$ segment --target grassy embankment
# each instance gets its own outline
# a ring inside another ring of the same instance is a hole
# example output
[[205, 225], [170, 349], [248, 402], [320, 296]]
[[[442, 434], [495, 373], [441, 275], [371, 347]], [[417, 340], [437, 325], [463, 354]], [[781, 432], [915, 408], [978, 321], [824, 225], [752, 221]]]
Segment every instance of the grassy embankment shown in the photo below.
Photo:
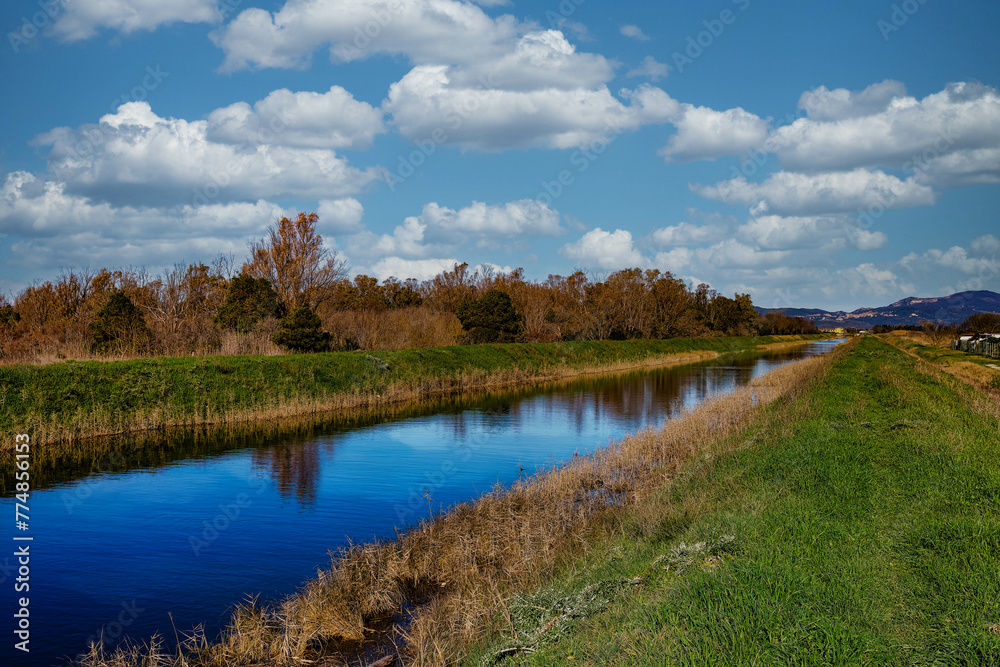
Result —
[[[781, 397], [790, 398], [829, 363], [829, 357], [815, 357], [782, 368], [729, 395], [719, 397], [659, 430], [650, 430], [604, 448], [589, 457], [575, 457], [561, 467], [492, 492], [422, 523], [393, 541], [355, 546], [336, 556], [329, 569], [281, 603], [265, 608], [252, 605], [238, 608], [231, 623], [214, 642], [199, 636], [189, 641], [180, 655], [162, 651], [162, 644], [107, 656], [98, 647], [86, 662], [93, 666], [130, 665], [250, 665], [339, 664], [331, 655], [373, 635], [368, 629], [383, 626], [406, 608], [409, 622], [398, 628], [408, 636], [407, 651], [415, 664], [433, 665], [450, 664], [468, 654], [469, 645], [500, 620], [509, 596], [536, 588], [583, 555], [620, 534], [625, 518], [642, 515], [640, 508], [687, 463], [704, 454], [716, 439], [741, 430], [769, 403]], [[649, 530], [658, 529], [659, 521], [650, 515]]]
[[622, 524], [622, 538], [604, 543], [533, 594], [506, 599], [501, 617], [469, 663], [516, 665], [1000, 665], [1000, 411], [996, 401], [870, 336], [839, 358], [813, 388], [791, 401], [775, 402], [747, 427], [713, 445], [715, 455], [685, 469], [680, 477], [635, 509]]
[[28, 432], [36, 442], [45, 443], [151, 429], [167, 426], [249, 422], [348, 408], [377, 407], [459, 392], [501, 388], [595, 372], [695, 361], [795, 339], [814, 339], [818, 336], [684, 339], [660, 341], [598, 342], [465, 346], [389, 351], [277, 356], [242, 356], [144, 359], [112, 362], [66, 362], [39, 366], [27, 365], [0, 367], [0, 434], [5, 434], [0, 450], [14, 441], [10, 434]]
[[936, 346], [927, 335], [919, 332], [896, 331], [881, 337], [900, 349], [927, 361], [944, 371], [980, 389], [1000, 396], [1000, 360], [994, 359], [984, 356], [950, 349], [950, 346], [940, 347]]

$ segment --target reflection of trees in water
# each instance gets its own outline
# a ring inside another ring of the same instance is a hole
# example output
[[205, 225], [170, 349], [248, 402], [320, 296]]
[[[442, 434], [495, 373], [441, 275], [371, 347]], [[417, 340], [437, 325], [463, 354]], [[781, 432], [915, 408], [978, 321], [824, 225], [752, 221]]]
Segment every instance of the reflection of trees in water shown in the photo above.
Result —
[[332, 443], [321, 444], [315, 441], [287, 441], [278, 445], [261, 449], [257, 449], [252, 452], [252, 464], [255, 469], [268, 472], [278, 488], [279, 496], [285, 499], [295, 498], [300, 504], [310, 505], [315, 503], [318, 482], [321, 469], [321, 449], [332, 448]]
[[[459, 397], [442, 397], [414, 405], [271, 422], [142, 432], [42, 448], [32, 454], [32, 488], [41, 489], [102, 473], [123, 473], [139, 468], [154, 468], [189, 458], [209, 459], [234, 450], [254, 448], [254, 466], [273, 475], [284, 497], [295, 497], [305, 504], [314, 501], [320, 468], [318, 447], [333, 447], [331, 443], [308, 446], [306, 442], [332, 443], [332, 436], [376, 424], [434, 415], [453, 415], [446, 424], [457, 444], [470, 444], [468, 439], [485, 437], [488, 433], [534, 419], [566, 426], [580, 435], [593, 419], [636, 419], [651, 424], [673, 415], [711, 394], [749, 380], [759, 359], [767, 370], [782, 362], [807, 357], [818, 347], [823, 352], [833, 348], [832, 342], [785, 350], [747, 354], [716, 362], [641, 372], [620, 376], [599, 376], [553, 387], [523, 387], [497, 395], [475, 394]], [[0, 496], [9, 497], [14, 494], [14, 466], [7, 466], [0, 470]]]
[[517, 404], [513, 404], [511, 398], [504, 396], [500, 397], [488, 397], [481, 399], [473, 409], [464, 408], [450, 416], [441, 426], [449, 433], [452, 441], [459, 445], [470, 444], [491, 434], [503, 432], [508, 428], [512, 422], [511, 417], [520, 413]]
[[[759, 354], [729, 359], [722, 365], [717, 362], [638, 372], [617, 376], [603, 376], [574, 382], [570, 385], [553, 389], [539, 400], [514, 403], [511, 410], [516, 419], [523, 422], [532, 419], [557, 419], [570, 426], [579, 434], [588, 429], [588, 422], [595, 419], [653, 424], [663, 419], [675, 416], [688, 407], [715, 393], [727, 391], [750, 382]], [[787, 355], [766, 355], [775, 361], [783, 360]]]
[[602, 375], [542, 389], [522, 388], [494, 396], [477, 397], [467, 403], [456, 401], [455, 410], [444, 426], [448, 436], [456, 443], [469, 443], [470, 439], [487, 438], [492, 431], [504, 432], [512, 424], [559, 422], [578, 434], [586, 432], [594, 421], [608, 420], [618, 422], [654, 424], [665, 418], [674, 417], [686, 408], [715, 393], [726, 391], [750, 381], [758, 358], [762, 356], [776, 361], [787, 355], [775, 354], [750, 354], [727, 359], [724, 363], [714, 362], [655, 370], [644, 370], [622, 375]]
[[[504, 411], [485, 410], [476, 417], [482, 422], [489, 422], [488, 418], [502, 414], [505, 422], [528, 423], [534, 421], [563, 423], [577, 433], [586, 432], [593, 420], [633, 421], [638, 417], [648, 423], [676, 413], [679, 406], [679, 398], [687, 391], [692, 373], [690, 366], [656, 371], [642, 371], [621, 376], [610, 375], [575, 381], [567, 385], [547, 389], [542, 394], [506, 404]], [[464, 430], [465, 424], [456, 419], [455, 430]]]

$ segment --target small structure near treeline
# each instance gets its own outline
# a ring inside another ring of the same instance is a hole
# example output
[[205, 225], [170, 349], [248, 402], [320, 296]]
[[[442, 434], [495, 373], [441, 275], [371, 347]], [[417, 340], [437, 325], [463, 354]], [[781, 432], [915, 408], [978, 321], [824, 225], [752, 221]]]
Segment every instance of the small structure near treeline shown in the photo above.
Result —
[[994, 358], [1000, 358], [1000, 333], [977, 333], [975, 334], [963, 335], [952, 341], [951, 349], [971, 353], [978, 354]]

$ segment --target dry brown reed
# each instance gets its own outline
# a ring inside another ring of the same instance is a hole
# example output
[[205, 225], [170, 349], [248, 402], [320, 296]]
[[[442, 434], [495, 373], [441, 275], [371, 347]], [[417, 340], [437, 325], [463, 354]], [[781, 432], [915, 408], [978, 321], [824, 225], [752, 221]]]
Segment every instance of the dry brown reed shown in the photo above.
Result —
[[[552, 366], [535, 371], [517, 368], [488, 371], [465, 371], [451, 375], [429, 376], [413, 381], [396, 381], [380, 392], [356, 390], [349, 392], [327, 392], [308, 385], [301, 393], [292, 391], [285, 395], [272, 395], [251, 406], [235, 406], [217, 398], [191, 409], [181, 405], [153, 405], [144, 409], [134, 409], [125, 414], [119, 413], [112, 405], [103, 410], [78, 411], [70, 415], [36, 415], [18, 425], [19, 430], [32, 433], [34, 441], [50, 446], [67, 445], [85, 439], [168, 428], [200, 426], [227, 426], [281, 420], [306, 416], [331, 415], [362, 410], [374, 410], [415, 403], [446, 396], [464, 395], [545, 383], [564, 382], [589, 375], [616, 374], [638, 369], [667, 367], [714, 359], [719, 355], [712, 350], [650, 357], [640, 360], [582, 367]], [[12, 449], [13, 438], [0, 442], [0, 449]]]
[[[0, 332], [0, 367], [23, 364], [44, 365], [70, 360], [77, 361], [117, 361], [150, 358], [149, 354], [142, 352], [98, 354], [91, 351], [89, 340], [81, 337], [53, 336], [46, 338], [35, 336], [40, 340], [20, 341], [20, 345], [3, 340], [4, 332]], [[217, 332], [210, 340], [186, 345], [172, 344], [156, 348], [154, 356], [168, 356], [255, 355], [274, 356], [289, 353], [273, 343], [271, 337], [278, 327], [278, 320], [270, 318], [261, 323], [257, 330], [247, 333], [228, 331]]]
[[248, 355], [277, 356], [287, 354], [286, 350], [273, 343], [271, 337], [278, 330], [277, 320], [272, 319], [264, 322], [268, 325], [250, 333], [242, 333], [231, 331], [222, 332], [218, 349], [205, 350], [203, 354], [213, 354], [225, 356]]
[[[372, 621], [397, 615], [408, 605], [413, 611], [408, 623], [397, 629], [404, 637], [410, 665], [453, 665], [466, 655], [467, 646], [502, 617], [505, 596], [535, 589], [565, 563], [587, 551], [600, 537], [614, 534], [626, 513], [652, 531], [659, 521], [653, 509], [644, 516], [640, 506], [694, 458], [720, 454], [720, 443], [747, 426], [764, 405], [802, 390], [809, 378], [825, 373], [834, 355], [825, 355], [786, 365], [734, 392], [713, 399], [659, 428], [649, 428], [612, 444], [587, 457], [576, 457], [562, 465], [455, 507], [390, 541], [351, 546], [334, 556], [330, 568], [279, 604], [265, 609], [253, 603], [239, 608], [218, 643], [177, 657], [174, 663], [220, 666], [289, 665], [323, 661], [346, 642], [357, 642], [370, 636]], [[103, 667], [121, 664], [89, 658], [87, 667]]]
[[454, 313], [434, 309], [427, 306], [414, 306], [404, 308], [378, 311], [346, 310], [321, 313], [324, 329], [332, 334], [335, 341], [353, 341], [360, 349], [369, 350], [384, 349], [389, 350], [456, 345], [464, 330]]

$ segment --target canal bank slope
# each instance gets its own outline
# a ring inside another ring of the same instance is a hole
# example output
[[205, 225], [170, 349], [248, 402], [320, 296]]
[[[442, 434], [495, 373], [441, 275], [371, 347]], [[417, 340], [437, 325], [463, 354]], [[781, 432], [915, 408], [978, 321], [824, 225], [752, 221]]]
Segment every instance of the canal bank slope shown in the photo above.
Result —
[[793, 400], [774, 402], [746, 426], [713, 444], [710, 455], [683, 469], [674, 482], [639, 502], [622, 520], [617, 537], [603, 541], [528, 595], [506, 597], [472, 650], [455, 660], [464, 664], [573, 665], [646, 665], [661, 664], [739, 666], [756, 664], [841, 665], [1000, 665], [1000, 460], [997, 455], [1000, 408], [995, 399], [874, 338], [866, 337], [848, 354], [841, 350], [831, 367]]
[[693, 362], [770, 346], [818, 339], [824, 336], [776, 336], [749, 338], [710, 338], [630, 341], [579, 341], [560, 343], [460, 346], [391, 351], [327, 353], [308, 355], [169, 358], [163, 357], [111, 362], [65, 362], [42, 366], [23, 365], [0, 368], [0, 433], [6, 434], [1, 449], [8, 449], [15, 433], [29, 433], [35, 442], [43, 444], [175, 426], [250, 422], [346, 409], [368, 408], [416, 401], [447, 394], [505, 388], [589, 374]]

